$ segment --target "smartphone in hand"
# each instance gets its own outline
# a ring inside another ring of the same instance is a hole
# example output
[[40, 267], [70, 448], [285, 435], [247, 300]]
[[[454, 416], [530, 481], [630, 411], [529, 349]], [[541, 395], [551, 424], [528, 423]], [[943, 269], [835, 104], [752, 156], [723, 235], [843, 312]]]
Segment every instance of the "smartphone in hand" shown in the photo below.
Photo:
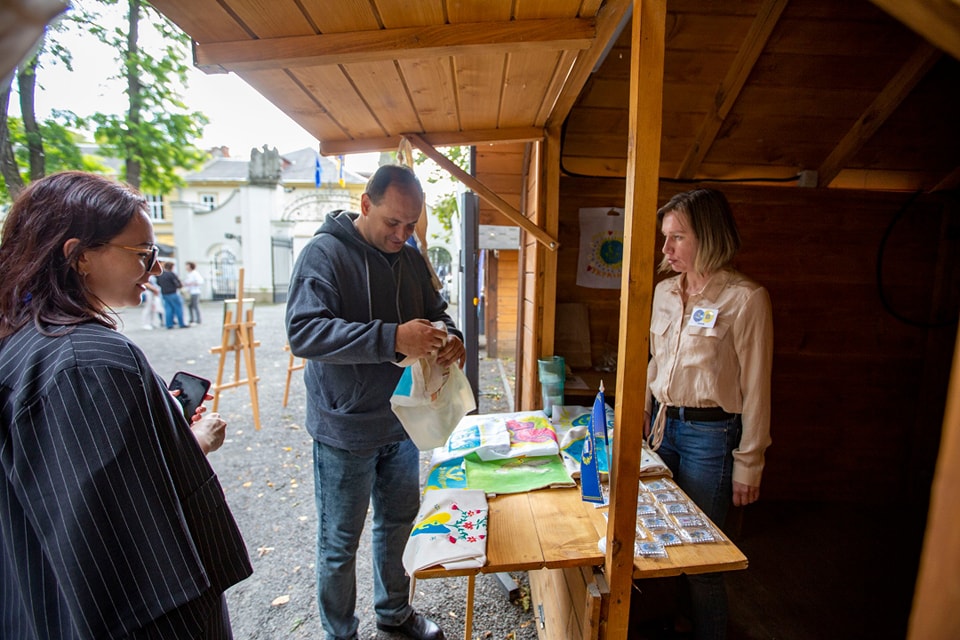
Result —
[[171, 391], [180, 389], [180, 393], [177, 397], [181, 404], [188, 422], [192, 421], [193, 416], [197, 408], [201, 405], [208, 390], [211, 385], [210, 381], [206, 379], [183, 371], [178, 371], [173, 377], [168, 387]]

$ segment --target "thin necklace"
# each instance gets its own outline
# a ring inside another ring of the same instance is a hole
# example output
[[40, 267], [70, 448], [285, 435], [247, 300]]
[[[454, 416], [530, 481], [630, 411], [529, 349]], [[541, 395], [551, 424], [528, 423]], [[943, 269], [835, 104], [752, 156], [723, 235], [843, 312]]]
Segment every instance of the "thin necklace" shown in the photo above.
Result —
[[688, 287], [685, 286], [685, 293], [689, 296], [696, 296], [702, 294], [704, 290], [709, 283], [711, 276], [707, 276], [707, 277], [703, 284], [698, 291], [694, 292], [690, 292]]

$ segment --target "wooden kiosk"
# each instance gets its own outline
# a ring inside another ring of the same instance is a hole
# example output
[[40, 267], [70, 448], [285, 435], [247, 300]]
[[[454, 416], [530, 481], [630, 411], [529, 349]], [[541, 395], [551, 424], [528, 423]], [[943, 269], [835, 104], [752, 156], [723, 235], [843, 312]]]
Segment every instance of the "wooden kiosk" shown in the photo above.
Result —
[[[654, 211], [671, 193], [722, 180], [745, 239], [741, 268], [769, 288], [774, 307], [774, 440], [764, 478], [764, 498], [799, 499], [828, 495], [835, 501], [874, 505], [894, 495], [921, 510], [910, 519], [925, 519], [931, 491], [928, 532], [911, 625], [911, 637], [957, 637], [960, 585], [959, 520], [945, 496], [958, 477], [960, 418], [948, 386], [956, 336], [957, 247], [960, 119], [960, 10], [955, 2], [884, 0], [558, 0], [550, 2], [411, 0], [324, 4], [257, 0], [154, 0], [153, 5], [193, 37], [196, 64], [206, 70], [236, 73], [314, 135], [327, 155], [396, 149], [402, 136], [433, 158], [439, 145], [474, 146], [476, 163], [461, 180], [482, 197], [481, 223], [521, 227], [521, 248], [500, 256], [491, 298], [510, 290], [517, 313], [497, 318], [504, 341], [517, 340], [517, 408], [537, 408], [536, 359], [554, 354], [557, 303], [589, 302], [592, 348], [617, 343], [615, 482], [602, 573], [609, 592], [596, 616], [598, 637], [619, 640], [628, 636], [630, 591], [636, 565], [631, 553], [644, 381], [658, 241]], [[569, 276], [576, 268], [577, 208], [620, 205], [625, 209], [624, 274], [619, 292], [584, 292]], [[567, 605], [545, 595], [545, 609]]]

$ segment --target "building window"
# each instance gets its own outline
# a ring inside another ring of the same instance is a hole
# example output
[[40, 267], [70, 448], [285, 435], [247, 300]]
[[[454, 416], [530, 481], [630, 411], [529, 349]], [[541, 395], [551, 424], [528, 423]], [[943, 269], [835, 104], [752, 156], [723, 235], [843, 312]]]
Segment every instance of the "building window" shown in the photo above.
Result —
[[152, 220], [162, 220], [164, 219], [162, 195], [147, 195], [145, 196], [149, 206], [149, 215]]
[[201, 203], [206, 206], [208, 210], [213, 210], [217, 205], [217, 194], [208, 193], [206, 194], [200, 194]]

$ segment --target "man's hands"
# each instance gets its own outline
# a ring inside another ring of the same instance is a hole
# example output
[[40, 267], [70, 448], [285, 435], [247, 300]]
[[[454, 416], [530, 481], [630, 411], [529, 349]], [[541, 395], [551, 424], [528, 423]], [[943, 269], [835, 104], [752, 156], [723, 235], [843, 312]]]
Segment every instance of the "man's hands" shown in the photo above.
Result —
[[396, 336], [396, 351], [410, 357], [421, 358], [436, 356], [438, 364], [445, 366], [458, 362], [461, 367], [465, 359], [465, 348], [460, 338], [447, 334], [444, 330], [435, 328], [427, 319], [414, 319], [398, 326]]

